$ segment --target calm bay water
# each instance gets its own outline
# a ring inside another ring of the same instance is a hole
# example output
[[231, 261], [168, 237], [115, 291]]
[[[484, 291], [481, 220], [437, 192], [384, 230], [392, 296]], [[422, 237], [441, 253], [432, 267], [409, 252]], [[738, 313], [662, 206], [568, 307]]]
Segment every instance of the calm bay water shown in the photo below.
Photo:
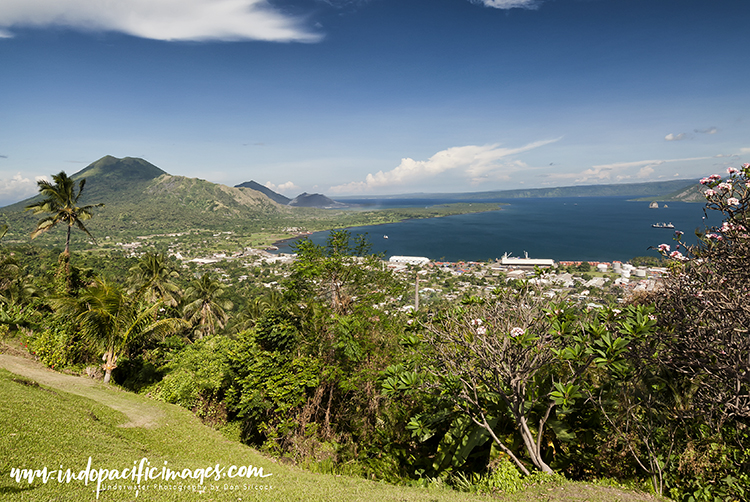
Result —
[[[375, 252], [384, 252], [387, 257], [394, 255], [424, 256], [434, 260], [457, 261], [481, 261], [500, 257], [506, 252], [520, 257], [526, 253], [533, 258], [551, 258], [557, 260], [624, 261], [637, 256], [659, 256], [656, 252], [647, 248], [664, 243], [673, 244], [672, 238], [676, 229], [685, 232], [684, 241], [695, 243], [694, 231], [705, 226], [702, 204], [671, 202], [668, 208], [651, 209], [648, 202], [629, 201], [625, 197], [500, 199], [485, 202], [507, 202], [500, 211], [407, 221], [393, 224], [350, 228], [352, 234], [367, 233]], [[392, 207], [428, 206], [452, 201], [413, 199], [348, 201], [346, 202]], [[327, 231], [311, 235], [313, 242], [320, 244], [326, 243]], [[674, 223], [674, 230], [651, 228], [657, 222]], [[293, 252], [286, 243], [280, 247], [280, 252]]]

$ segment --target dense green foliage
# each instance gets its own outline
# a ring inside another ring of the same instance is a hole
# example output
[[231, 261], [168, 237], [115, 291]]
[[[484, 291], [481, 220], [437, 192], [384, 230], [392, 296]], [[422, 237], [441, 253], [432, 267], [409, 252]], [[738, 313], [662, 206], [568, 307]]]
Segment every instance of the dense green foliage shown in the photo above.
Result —
[[[397, 483], [446, 483], [460, 490], [488, 493], [513, 491], [535, 477], [563, 475], [576, 480], [616, 480], [682, 500], [744, 500], [750, 492], [750, 311], [748, 307], [750, 165], [724, 179], [706, 178], [708, 209], [723, 212], [725, 222], [701, 235], [697, 246], [684, 248], [676, 235], [678, 250], [659, 245], [670, 273], [660, 289], [619, 304], [598, 307], [578, 302], [573, 293], [543, 285], [539, 276], [507, 281], [501, 276], [435, 274], [435, 282], [463, 292], [459, 295], [425, 294], [416, 308], [413, 282], [421, 270], [407, 267], [399, 274], [388, 269], [380, 256], [371, 254], [367, 239], [334, 230], [324, 246], [303, 238], [295, 245], [295, 261], [274, 265], [264, 261], [226, 260], [205, 265], [173, 259], [162, 248], [143, 246], [129, 258], [109, 248], [77, 252], [73, 261], [58, 263], [56, 250], [28, 246], [6, 247], [0, 258], [0, 335], [13, 338], [46, 365], [112, 380], [123, 387], [191, 410], [203, 421], [264, 452], [321, 471], [358, 474]], [[177, 181], [160, 189], [198, 190], [201, 183]], [[214, 241], [229, 236], [216, 231]]]

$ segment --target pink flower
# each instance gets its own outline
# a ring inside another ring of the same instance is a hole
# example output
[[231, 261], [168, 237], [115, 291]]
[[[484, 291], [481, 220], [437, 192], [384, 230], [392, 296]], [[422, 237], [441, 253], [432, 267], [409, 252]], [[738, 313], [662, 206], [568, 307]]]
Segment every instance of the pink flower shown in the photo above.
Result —
[[704, 193], [705, 197], [709, 198], [717, 194], [716, 193], [713, 189], [707, 189]]
[[658, 247], [659, 252], [662, 253], [669, 252], [670, 250], [670, 246], [667, 244], [660, 244]]
[[737, 198], [733, 197], [727, 199], [727, 204], [731, 205], [732, 206], [736, 206], [740, 204], [740, 202]]
[[734, 174], [739, 173], [739, 170], [733, 167], [729, 167], [727, 170], [727, 173], [730, 174]]
[[721, 176], [717, 174], [713, 174], [708, 177], [711, 181], [717, 181], [721, 179]]
[[726, 192], [733, 190], [731, 189], [733, 188], [731, 183], [723, 182], [716, 187], [719, 189]]
[[750, 163], [746, 163], [742, 165], [743, 170], [744, 169], [746, 169], [750, 168]]
[[712, 180], [707, 177], [700, 179], [700, 184], [704, 185], [710, 183]]
[[479, 326], [476, 330], [477, 334], [481, 335], [485, 335], [487, 331], [486, 327], [482, 326]]
[[481, 326], [483, 323], [481, 319], [473, 319], [470, 324], [473, 326]]
[[682, 261], [686, 261], [688, 259], [678, 251], [673, 251], [669, 256], [674, 259]]
[[517, 327], [515, 327], [511, 329], [510, 334], [512, 337], [516, 337], [524, 334], [525, 330], [523, 328]]

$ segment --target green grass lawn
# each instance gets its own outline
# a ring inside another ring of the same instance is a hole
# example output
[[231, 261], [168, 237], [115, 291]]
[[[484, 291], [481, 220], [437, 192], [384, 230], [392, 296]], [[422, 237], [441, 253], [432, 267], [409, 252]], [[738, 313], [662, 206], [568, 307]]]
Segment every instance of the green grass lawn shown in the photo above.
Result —
[[[88, 485], [83, 480], [65, 479], [68, 469], [76, 476], [91, 462], [90, 472], [137, 469], [142, 464], [157, 475], [166, 467], [182, 474], [200, 475], [201, 469], [210, 476], [201, 483], [199, 479], [177, 479], [166, 482], [161, 478], [142, 480], [138, 491], [130, 471], [125, 472], [128, 479], [104, 480], [97, 500], [198, 501], [375, 501], [380, 502], [509, 500], [577, 501], [635, 501], [652, 500], [646, 495], [574, 483], [555, 483], [533, 487], [527, 491], [502, 498], [467, 494], [438, 487], [424, 488], [397, 486], [352, 477], [317, 474], [267, 458], [250, 448], [225, 438], [218, 432], [203, 425], [187, 410], [76, 377], [54, 373], [37, 373], [42, 381], [55, 382], [53, 386], [39, 385], [36, 380], [0, 369], [0, 499], [31, 501], [88, 501], [97, 499], [97, 477], [90, 474]], [[24, 478], [19, 483], [10, 475], [17, 469], [43, 470], [45, 466], [50, 477], [45, 484], [39, 476], [30, 483]], [[248, 470], [257, 474], [260, 468], [265, 477], [241, 475]], [[79, 378], [85, 385], [79, 386], [72, 378]], [[94, 400], [78, 394], [90, 394]], [[218, 467], [218, 477], [213, 472]]]

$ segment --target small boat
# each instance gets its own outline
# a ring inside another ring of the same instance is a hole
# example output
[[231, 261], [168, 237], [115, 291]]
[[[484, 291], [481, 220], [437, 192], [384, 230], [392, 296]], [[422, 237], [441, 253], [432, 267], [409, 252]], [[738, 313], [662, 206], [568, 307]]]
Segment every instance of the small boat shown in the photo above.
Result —
[[384, 235], [383, 237], [384, 239], [388, 239], [389, 238], [388, 235]]
[[655, 228], [664, 228], [671, 229], [675, 228], [673, 224], [671, 222], [669, 223], [665, 223], [662, 222], [658, 223], [652, 224], [652, 227]]

